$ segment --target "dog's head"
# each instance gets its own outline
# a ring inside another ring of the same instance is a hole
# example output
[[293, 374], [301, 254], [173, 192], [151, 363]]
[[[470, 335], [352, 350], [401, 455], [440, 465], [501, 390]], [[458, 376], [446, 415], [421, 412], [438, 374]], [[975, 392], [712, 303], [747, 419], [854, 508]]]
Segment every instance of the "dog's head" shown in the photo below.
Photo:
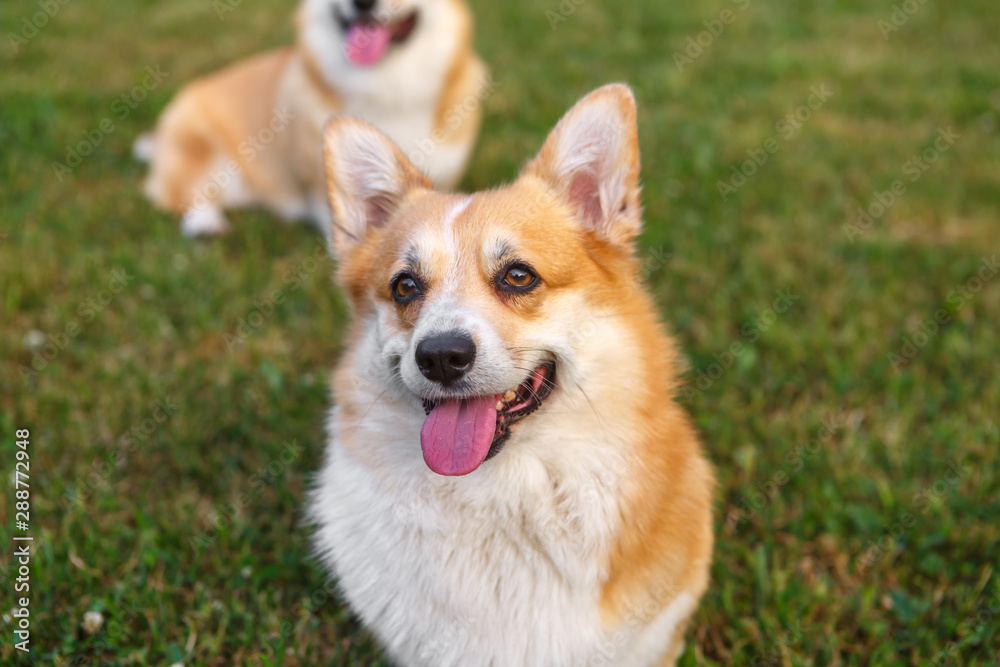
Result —
[[315, 53], [327, 54], [335, 50], [342, 50], [342, 57], [352, 67], [371, 67], [379, 64], [392, 52], [415, 42], [431, 40], [441, 41], [450, 37], [450, 33], [465, 26], [468, 10], [460, 0], [305, 0], [300, 8], [299, 23], [303, 37]]
[[[350, 118], [334, 118], [324, 130], [324, 156], [335, 223], [331, 234], [339, 264], [338, 279], [347, 294], [358, 331], [385, 369], [378, 380], [428, 412], [420, 433], [424, 460], [431, 469], [446, 476], [470, 474], [529, 422], [540, 420], [555, 397], [599, 366], [618, 364], [616, 355], [629, 347], [613, 321], [638, 285], [632, 244], [640, 229], [639, 160], [633, 96], [626, 86], [612, 84], [587, 95], [558, 123], [541, 150], [510, 186], [471, 195], [437, 194], [397, 147], [370, 125]], [[609, 388], [609, 393], [628, 391], [627, 386]]]

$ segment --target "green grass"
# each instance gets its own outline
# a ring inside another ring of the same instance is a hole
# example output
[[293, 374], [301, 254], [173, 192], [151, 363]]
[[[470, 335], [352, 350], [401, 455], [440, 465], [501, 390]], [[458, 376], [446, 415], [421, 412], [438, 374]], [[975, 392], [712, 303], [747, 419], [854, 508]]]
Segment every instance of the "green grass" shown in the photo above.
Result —
[[[510, 179], [576, 97], [607, 81], [629, 81], [639, 98], [649, 283], [690, 362], [688, 402], [719, 475], [716, 549], [712, 586], [697, 615], [682, 665], [991, 665], [1000, 660], [1000, 507], [998, 330], [1000, 279], [973, 280], [983, 258], [1000, 254], [1000, 20], [994, 0], [928, 1], [886, 41], [877, 22], [890, 17], [893, 3], [752, 0], [744, 11], [735, 2], [585, 1], [552, 31], [544, 2], [476, 0], [477, 45], [500, 85], [485, 105], [484, 130], [463, 187], [474, 190]], [[37, 542], [32, 584], [32, 640], [37, 664], [386, 665], [372, 642], [336, 601], [324, 601], [324, 574], [310, 558], [302, 497], [321, 456], [329, 372], [340, 353], [346, 310], [330, 279], [331, 261], [310, 261], [319, 239], [305, 227], [284, 227], [262, 212], [235, 213], [236, 232], [215, 242], [193, 243], [181, 238], [176, 219], [154, 212], [138, 192], [144, 168], [130, 159], [130, 146], [186, 79], [292, 38], [289, 2], [242, 2], [220, 22], [209, 0], [69, 2], [15, 55], [6, 39], [0, 50], [0, 384], [0, 543], [11, 544], [15, 428], [31, 429], [32, 531]], [[58, 179], [51, 164], [107, 117], [115, 128], [73, 172]], [[23, 343], [30, 330], [57, 337], [73, 323], [80, 328], [46, 366], [22, 382], [34, 354]], [[907, 186], [893, 206], [852, 241], [843, 228], [898, 178]], [[698, 58], [679, 71], [673, 56], [727, 7], [735, 18]], [[716, 185], [771, 138], [779, 147], [746, 183], [723, 200]], [[170, 75], [122, 119], [112, 106], [157, 64]], [[910, 158], [931, 146], [942, 127], [960, 135], [915, 182], [904, 171]], [[820, 84], [834, 93], [794, 134], [777, 125]], [[948, 320], [901, 366], [888, 357], [941, 309]], [[230, 339], [258, 301], [279, 288], [285, 298], [243, 342]], [[18, 31], [35, 3], [0, 5], [3, 33]], [[247, 503], [212, 539], [210, 520], [243, 493]], [[177, 407], [164, 422], [148, 421], [143, 439], [122, 437], [152, 418], [164, 398]], [[104, 613], [104, 629], [89, 637], [79, 627], [90, 609]], [[765, 311], [785, 288], [799, 298], [774, 317]], [[17, 662], [5, 626], [0, 662]], [[255, 472], [273, 462], [275, 474], [260, 485]], [[864, 553], [889, 530], [885, 553]], [[0, 607], [9, 607], [11, 582], [3, 581]]]

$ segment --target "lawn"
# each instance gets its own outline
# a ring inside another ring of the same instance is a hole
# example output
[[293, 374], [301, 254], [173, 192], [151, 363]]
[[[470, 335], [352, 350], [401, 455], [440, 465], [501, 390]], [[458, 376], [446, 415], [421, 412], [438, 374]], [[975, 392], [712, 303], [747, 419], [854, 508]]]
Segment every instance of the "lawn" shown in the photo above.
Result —
[[[997, 349], [1000, 293], [1000, 17], [995, 0], [877, 2], [788, 0], [475, 2], [477, 47], [496, 78], [464, 190], [509, 181], [576, 97], [606, 81], [628, 81], [639, 99], [646, 227], [641, 243], [647, 281], [687, 356], [685, 395], [719, 477], [713, 583], [698, 612], [681, 665], [994, 665], [1000, 661], [1000, 382]], [[302, 499], [322, 456], [330, 370], [342, 351], [345, 309], [315, 233], [256, 211], [236, 213], [231, 235], [204, 243], [183, 239], [175, 218], [155, 212], [138, 191], [144, 168], [131, 159], [130, 146], [186, 80], [241, 57], [292, 40], [291, 2], [52, 0], [0, 4], [0, 328], [0, 591], [0, 609], [12, 607], [15, 430], [30, 429], [32, 657], [39, 665], [388, 665], [373, 643], [339, 603], [311, 555]], [[0, 663], [29, 664], [13, 647], [11, 618], [3, 617]], [[35, 35], [12, 41], [42, 5], [58, 8]], [[103, 626], [82, 628], [86, 612], [100, 612]], [[86, 139], [91, 148], [77, 160], [67, 151]]]

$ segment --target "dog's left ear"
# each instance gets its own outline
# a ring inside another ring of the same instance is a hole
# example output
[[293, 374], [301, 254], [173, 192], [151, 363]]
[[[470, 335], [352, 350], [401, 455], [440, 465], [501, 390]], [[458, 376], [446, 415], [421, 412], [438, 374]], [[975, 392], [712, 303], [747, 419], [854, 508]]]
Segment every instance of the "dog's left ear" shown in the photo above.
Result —
[[433, 188], [430, 181], [418, 171], [394, 143], [370, 124], [348, 117], [339, 117], [328, 121], [323, 134], [323, 153], [328, 193], [333, 214], [332, 238], [334, 252], [339, 260], [344, 260], [372, 229], [387, 225], [412, 190]]
[[539, 154], [528, 164], [523, 172], [541, 178], [568, 204], [585, 227], [614, 244], [630, 246], [641, 229], [641, 221], [639, 177], [640, 169], [635, 100], [631, 90], [623, 84], [611, 84], [593, 91], [578, 102], [560, 121], [548, 137]]

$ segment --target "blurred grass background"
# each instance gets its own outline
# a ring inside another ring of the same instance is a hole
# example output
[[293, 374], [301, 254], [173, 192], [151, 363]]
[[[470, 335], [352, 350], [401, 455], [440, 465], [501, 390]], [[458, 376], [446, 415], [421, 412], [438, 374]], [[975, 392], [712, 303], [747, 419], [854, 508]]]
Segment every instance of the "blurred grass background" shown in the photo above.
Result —
[[[640, 101], [648, 281], [688, 357], [689, 404], [720, 478], [714, 582], [698, 613], [682, 665], [994, 665], [1000, 660], [1000, 529], [997, 341], [1000, 281], [981, 268], [1000, 252], [1000, 15], [993, 0], [919, 3], [899, 29], [883, 36], [893, 2], [778, 0], [610, 3], [473, 0], [479, 49], [499, 85], [485, 103], [484, 129], [463, 188], [477, 190], [512, 178], [562, 113], [583, 93], [608, 81], [628, 81]], [[345, 308], [330, 280], [331, 261], [314, 261], [320, 238], [304, 226], [284, 227], [262, 212], [234, 213], [235, 231], [223, 239], [197, 244], [181, 238], [176, 219], [154, 212], [138, 191], [144, 168], [130, 159], [130, 146], [185, 81], [247, 55], [292, 41], [291, 3], [268, 0], [216, 3], [209, 0], [69, 1], [16, 53], [8, 35], [0, 49], [0, 460], [13, 469], [15, 428], [31, 428], [32, 524], [37, 546], [32, 583], [32, 641], [38, 665], [385, 665], [371, 641], [335, 601], [325, 601], [324, 575], [311, 559], [302, 514], [304, 492], [321, 459], [328, 374], [341, 350]], [[71, 174], [57, 174], [51, 165], [107, 117], [115, 127]], [[717, 185], [772, 138], [779, 147], [743, 186], [723, 199]], [[907, 190], [859, 236], [844, 230], [899, 178]], [[170, 73], [122, 118], [114, 101], [141, 83], [149, 65]], [[40, 6], [32, 1], [0, 4], [3, 33], [17, 33]], [[674, 61], [726, 9], [734, 19], [688, 64]], [[0, 543], [11, 544], [14, 486], [5, 471], [0, 482]], [[959, 137], [912, 181], [912, 161], [949, 128]], [[793, 132], [782, 121], [808, 103], [814, 85], [833, 93]], [[238, 343], [239, 327], [275, 289], [286, 297]], [[86, 611], [101, 612], [105, 624], [93, 636], [80, 629]], [[783, 313], [767, 313], [780, 289], [798, 297]], [[32, 359], [62, 339], [66, 344], [35, 374]], [[0, 662], [16, 662], [4, 618]], [[9, 607], [10, 581], [1, 581], [0, 608]], [[947, 323], [933, 331], [927, 321], [943, 310]], [[912, 360], [895, 362], [910, 340]], [[725, 351], [742, 344], [731, 365]]]

